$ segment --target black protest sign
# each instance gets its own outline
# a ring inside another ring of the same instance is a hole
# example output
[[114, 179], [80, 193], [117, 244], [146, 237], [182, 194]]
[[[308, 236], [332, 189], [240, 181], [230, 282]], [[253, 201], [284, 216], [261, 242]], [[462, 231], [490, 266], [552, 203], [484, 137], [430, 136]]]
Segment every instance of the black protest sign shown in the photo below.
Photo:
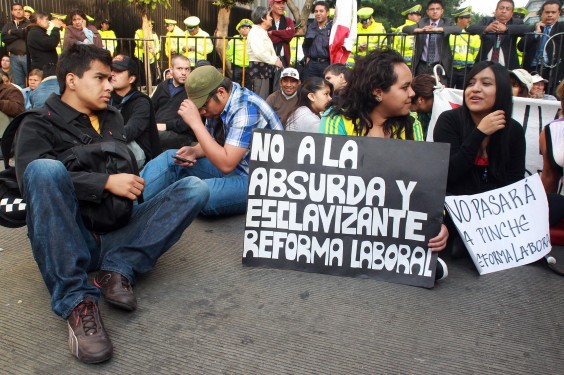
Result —
[[442, 220], [448, 166], [449, 146], [445, 144], [359, 137], [335, 136], [317, 134], [255, 130], [253, 135], [243, 256], [243, 263], [345, 276], [366, 276], [391, 282], [426, 287], [433, 287], [437, 255], [427, 248], [428, 241], [439, 233]]

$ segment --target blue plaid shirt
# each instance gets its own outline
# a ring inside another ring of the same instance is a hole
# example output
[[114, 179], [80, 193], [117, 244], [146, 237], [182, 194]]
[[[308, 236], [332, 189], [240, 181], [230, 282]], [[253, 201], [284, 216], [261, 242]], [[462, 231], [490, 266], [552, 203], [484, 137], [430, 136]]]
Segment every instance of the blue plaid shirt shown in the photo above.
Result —
[[[252, 130], [256, 128], [263, 129], [284, 130], [283, 126], [274, 110], [258, 95], [234, 82], [231, 93], [224, 109], [220, 115], [223, 124], [225, 136], [225, 144], [248, 149], [245, 155], [237, 166], [234, 172], [240, 175], [248, 175], [249, 170], [250, 148], [252, 137]], [[206, 121], [206, 128], [213, 137], [217, 119], [209, 118]]]

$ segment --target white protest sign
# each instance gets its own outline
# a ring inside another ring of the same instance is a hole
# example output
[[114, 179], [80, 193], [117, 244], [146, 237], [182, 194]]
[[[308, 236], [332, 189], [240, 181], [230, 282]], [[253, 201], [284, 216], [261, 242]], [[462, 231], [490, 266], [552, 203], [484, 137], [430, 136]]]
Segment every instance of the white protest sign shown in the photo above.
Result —
[[485, 274], [524, 265], [536, 261], [551, 251], [548, 217], [548, 203], [544, 189], [538, 174], [534, 175], [510, 185], [484, 193], [468, 196], [446, 196], [445, 205], [480, 274]]
[[[528, 175], [532, 175], [542, 170], [542, 158], [539, 148], [539, 135], [543, 127], [557, 117], [561, 102], [556, 101], [515, 97], [513, 99], [514, 104], [512, 118], [521, 124], [525, 130], [526, 144], [526, 170]], [[454, 89], [442, 88], [434, 91], [434, 100], [431, 118], [427, 135], [427, 141], [433, 141], [433, 131], [437, 120], [442, 112], [456, 108], [462, 105], [463, 95], [463, 91]]]

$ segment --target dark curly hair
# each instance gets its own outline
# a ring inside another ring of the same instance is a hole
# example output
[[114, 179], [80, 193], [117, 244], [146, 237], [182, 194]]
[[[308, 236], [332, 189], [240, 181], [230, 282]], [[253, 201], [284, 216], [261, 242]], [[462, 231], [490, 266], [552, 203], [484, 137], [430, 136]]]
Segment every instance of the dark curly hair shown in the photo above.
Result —
[[[352, 70], [348, 84], [343, 90], [340, 102], [332, 108], [330, 115], [343, 115], [352, 120], [356, 134], [366, 136], [373, 126], [370, 115], [374, 108], [381, 104], [373, 96], [373, 91], [378, 88], [387, 93], [397, 81], [398, 77], [394, 70], [396, 65], [405, 64], [405, 60], [398, 52], [388, 49], [377, 49], [362, 57], [358, 57]], [[413, 128], [414, 119], [409, 115], [388, 118], [384, 123], [384, 133], [392, 138], [398, 138], [405, 131], [405, 138], [412, 141], [414, 137]]]

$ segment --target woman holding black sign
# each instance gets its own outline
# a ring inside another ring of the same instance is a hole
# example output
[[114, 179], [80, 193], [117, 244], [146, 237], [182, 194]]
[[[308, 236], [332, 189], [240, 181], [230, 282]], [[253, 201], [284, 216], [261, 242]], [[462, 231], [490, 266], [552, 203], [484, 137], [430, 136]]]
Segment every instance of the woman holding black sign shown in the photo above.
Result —
[[[498, 63], [484, 61], [475, 65], [468, 75], [464, 90], [463, 105], [455, 109], [443, 112], [438, 118], [434, 131], [434, 141], [450, 143], [450, 156], [447, 189], [447, 195], [469, 195], [481, 193], [505, 186], [521, 180], [525, 173], [525, 136], [523, 128], [519, 123], [511, 118], [513, 109], [511, 80], [508, 70]], [[453, 239], [453, 256], [462, 255], [464, 247], [459, 236]], [[451, 222], [447, 219], [447, 223], [452, 230]]]
[[[356, 61], [348, 84], [341, 93], [341, 101], [335, 106], [326, 111], [321, 120], [320, 133], [424, 141], [421, 124], [416, 118], [416, 114], [410, 115], [411, 101], [415, 94], [411, 87], [412, 77], [411, 71], [400, 54], [392, 50], [375, 50]], [[428, 247], [437, 252], [445, 249], [449, 233], [444, 223], [438, 235], [429, 241]], [[439, 258], [437, 265], [436, 280], [442, 279], [448, 275], [446, 264]]]

